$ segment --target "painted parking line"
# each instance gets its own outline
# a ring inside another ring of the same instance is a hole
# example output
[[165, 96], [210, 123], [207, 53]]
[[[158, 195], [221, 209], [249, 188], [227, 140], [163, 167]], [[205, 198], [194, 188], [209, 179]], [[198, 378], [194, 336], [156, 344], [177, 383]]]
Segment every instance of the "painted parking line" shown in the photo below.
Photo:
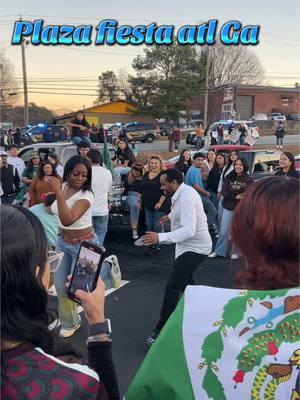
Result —
[[[122, 280], [120, 286], [117, 288], [112, 288], [108, 290], [105, 291], [105, 297], [115, 292], [127, 284], [131, 282], [130, 281]], [[57, 319], [56, 319], [48, 326], [49, 330], [51, 330], [55, 329], [60, 326], [60, 321]], [[83, 308], [81, 305], [77, 305], [77, 310], [79, 314], [83, 312]], [[51, 295], [53, 296], [57, 296], [55, 289], [54, 290]]]

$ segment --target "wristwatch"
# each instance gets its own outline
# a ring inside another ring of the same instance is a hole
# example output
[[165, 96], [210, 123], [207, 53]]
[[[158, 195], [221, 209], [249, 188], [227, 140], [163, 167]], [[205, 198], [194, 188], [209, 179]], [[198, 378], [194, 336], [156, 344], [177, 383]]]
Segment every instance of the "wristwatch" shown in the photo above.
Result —
[[106, 334], [110, 335], [111, 333], [111, 324], [110, 319], [105, 319], [102, 323], [92, 324], [88, 326], [88, 336], [100, 335], [101, 334]]

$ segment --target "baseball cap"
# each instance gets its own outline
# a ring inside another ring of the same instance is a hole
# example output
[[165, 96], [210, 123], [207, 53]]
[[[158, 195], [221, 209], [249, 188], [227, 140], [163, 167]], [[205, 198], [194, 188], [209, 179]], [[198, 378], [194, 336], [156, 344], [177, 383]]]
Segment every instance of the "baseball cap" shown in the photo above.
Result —
[[31, 154], [31, 158], [40, 157], [39, 153], [37, 151], [33, 151]]
[[8, 153], [5, 151], [0, 151], [0, 156], [8, 156]]

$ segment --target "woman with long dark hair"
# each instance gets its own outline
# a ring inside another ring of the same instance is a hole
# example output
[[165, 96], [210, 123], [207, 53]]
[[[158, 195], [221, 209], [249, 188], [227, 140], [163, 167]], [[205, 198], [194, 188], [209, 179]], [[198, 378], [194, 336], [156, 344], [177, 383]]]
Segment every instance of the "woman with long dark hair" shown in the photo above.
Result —
[[[38, 218], [25, 208], [6, 206], [1, 205], [1, 212], [1, 355], [1, 398], [6, 399], [40, 399], [65, 398], [66, 392], [72, 400], [78, 398], [107, 399], [103, 385], [97, 376], [101, 377], [110, 398], [119, 399], [118, 386], [111, 353], [111, 340], [107, 334], [97, 338], [93, 334], [87, 339], [89, 368], [80, 364], [75, 360], [71, 363], [61, 358], [77, 354], [65, 344], [60, 344], [54, 338], [54, 334], [48, 330], [49, 318], [47, 311], [48, 298], [47, 293], [52, 266], [57, 268], [57, 255], [51, 253], [51, 259], [47, 255], [47, 239], [43, 228]], [[96, 290], [90, 294], [79, 290], [75, 294], [81, 302], [91, 329], [95, 329], [95, 325], [104, 322], [104, 283], [99, 280]]]
[[57, 154], [50, 152], [48, 155], [48, 159], [54, 167], [57, 174], [58, 175], [61, 177], [63, 177], [63, 169], [64, 169], [58, 158]]
[[[214, 251], [209, 255], [210, 259], [218, 256], [222, 257], [226, 257], [228, 250], [228, 246], [230, 235], [231, 222], [233, 217], [233, 212], [238, 203], [243, 197], [248, 187], [252, 184], [253, 180], [249, 175], [247, 162], [242, 158], [238, 158], [234, 163], [234, 170], [224, 179], [222, 191], [223, 200], [222, 202], [223, 210], [219, 234], [219, 238], [216, 244]], [[236, 260], [239, 256], [232, 251], [231, 258]]]
[[232, 172], [234, 168], [234, 162], [238, 159], [238, 155], [237, 151], [233, 150], [229, 153], [229, 157], [226, 165], [223, 169], [219, 182], [219, 183], [217, 191], [217, 196], [219, 200], [218, 205], [218, 223], [220, 227], [222, 216], [223, 208], [222, 204], [223, 200], [222, 195], [222, 190], [223, 182], [224, 178]]
[[209, 173], [207, 180], [207, 190], [211, 193], [211, 197], [210, 199], [213, 203], [216, 208], [217, 210], [218, 208], [218, 204], [219, 200], [217, 195], [219, 183], [224, 167], [225, 169], [226, 161], [225, 154], [219, 153], [216, 157], [214, 164]]
[[192, 164], [191, 155], [190, 151], [187, 149], [183, 149], [180, 154], [180, 156], [178, 162], [176, 162], [175, 167], [176, 168], [183, 173], [184, 177], [185, 177], [188, 171], [188, 170]]
[[118, 145], [115, 156], [113, 159], [115, 167], [114, 170], [116, 176], [127, 175], [129, 172], [131, 167], [135, 162], [135, 156], [131, 149], [129, 148], [128, 143], [125, 139], [120, 139], [118, 143]]
[[77, 309], [76, 304], [67, 297], [65, 289], [65, 284], [68, 275], [72, 273], [81, 241], [94, 239], [94, 233], [92, 225], [91, 206], [93, 204], [94, 198], [91, 187], [91, 166], [88, 161], [80, 156], [73, 156], [67, 162], [65, 166], [63, 178], [63, 187], [49, 179], [49, 183], [53, 185], [51, 190], [55, 192], [57, 200], [52, 204], [51, 209], [52, 213], [58, 216], [60, 220], [59, 227], [60, 236], [58, 240], [56, 250], [65, 253], [59, 270], [54, 275], [54, 281], [58, 296], [58, 313], [62, 328], [60, 332], [60, 337], [68, 337], [73, 335], [78, 328], [79, 330], [81, 321]]
[[299, 175], [295, 168], [295, 160], [294, 155], [290, 152], [283, 152], [280, 157], [279, 164], [280, 170], [275, 173], [275, 176], [288, 176], [292, 177], [299, 178]]
[[52, 191], [52, 185], [48, 180], [49, 176], [56, 180], [58, 185], [61, 186], [61, 177], [56, 173], [55, 169], [50, 161], [45, 161], [39, 165], [38, 173], [32, 180], [29, 190], [30, 204], [33, 205], [42, 203], [41, 195], [48, 193]]
[[92, 144], [91, 140], [89, 138], [90, 126], [87, 120], [83, 111], [79, 110], [80, 111], [77, 111], [75, 119], [71, 121], [66, 123], [66, 126], [72, 128], [72, 132], [71, 137], [73, 143], [77, 145], [82, 141], [84, 141], [88, 144], [89, 148]]

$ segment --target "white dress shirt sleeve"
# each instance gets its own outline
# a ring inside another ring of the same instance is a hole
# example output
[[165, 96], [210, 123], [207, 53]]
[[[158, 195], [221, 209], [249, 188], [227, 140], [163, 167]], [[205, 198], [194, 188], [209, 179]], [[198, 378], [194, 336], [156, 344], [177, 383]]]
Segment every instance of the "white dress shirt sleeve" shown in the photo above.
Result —
[[170, 232], [162, 233], [158, 233], [159, 239], [159, 243], [165, 244], [172, 243], [177, 243], [182, 242], [194, 236], [196, 232], [197, 222], [197, 216], [196, 211], [197, 209], [196, 204], [190, 204], [196, 200], [192, 199], [189, 199], [190, 205], [189, 207], [186, 207], [182, 201], [180, 205], [178, 205], [180, 208], [180, 222], [179, 227]]

